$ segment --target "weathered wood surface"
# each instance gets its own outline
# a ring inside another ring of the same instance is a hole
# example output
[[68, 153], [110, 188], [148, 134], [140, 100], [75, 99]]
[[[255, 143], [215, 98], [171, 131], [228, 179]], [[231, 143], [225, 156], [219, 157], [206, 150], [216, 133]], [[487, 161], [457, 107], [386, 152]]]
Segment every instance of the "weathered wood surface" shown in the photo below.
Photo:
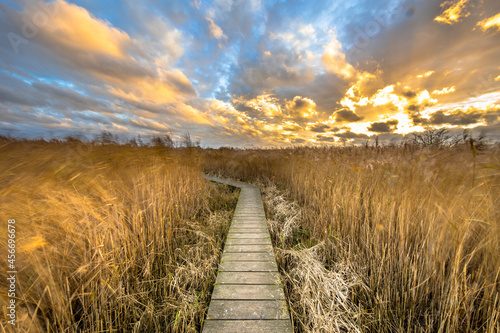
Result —
[[210, 320], [205, 322], [203, 333], [233, 332], [249, 332], [272, 333], [280, 333], [291, 332], [293, 331], [291, 325], [290, 320]]
[[224, 180], [220, 178], [205, 176], [210, 180], [241, 188], [240, 195], [219, 266], [217, 278], [207, 316], [202, 333], [221, 332], [262, 332], [291, 333], [293, 330], [273, 251], [260, 192], [258, 187], [240, 182]]

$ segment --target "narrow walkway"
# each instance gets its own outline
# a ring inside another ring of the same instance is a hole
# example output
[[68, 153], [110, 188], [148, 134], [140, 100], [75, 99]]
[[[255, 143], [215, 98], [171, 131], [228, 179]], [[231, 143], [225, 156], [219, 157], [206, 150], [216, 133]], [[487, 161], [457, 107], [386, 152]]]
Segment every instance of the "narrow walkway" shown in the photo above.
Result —
[[218, 272], [217, 278], [207, 316], [202, 333], [221, 332], [258, 332], [289, 333], [293, 332], [288, 309], [286, 304], [267, 225], [264, 209], [259, 188], [248, 184], [213, 177], [205, 176], [209, 180], [241, 188], [239, 199], [228, 235]]

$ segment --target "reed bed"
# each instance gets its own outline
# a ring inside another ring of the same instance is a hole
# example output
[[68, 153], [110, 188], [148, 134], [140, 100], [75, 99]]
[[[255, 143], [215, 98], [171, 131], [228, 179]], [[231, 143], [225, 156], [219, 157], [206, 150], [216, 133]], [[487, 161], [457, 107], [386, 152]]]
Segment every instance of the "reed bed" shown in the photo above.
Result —
[[489, 147], [480, 152], [464, 144], [451, 147], [403, 145], [385, 147], [303, 148], [272, 150], [239, 150], [227, 149], [206, 151], [204, 155], [204, 171], [259, 184], [264, 190], [270, 228], [296, 332], [361, 331], [366, 332], [500, 332], [500, 171], [499, 147]]
[[[113, 143], [93, 144], [70, 140], [64, 142], [18, 141], [3, 138], [0, 142], [0, 212], [5, 230], [8, 219], [16, 219], [17, 318], [15, 332], [195, 332], [200, 330], [209, 302], [224, 239], [237, 198], [237, 193], [227, 188], [211, 184], [202, 178], [197, 150], [191, 148], [176, 149], [128, 146]], [[7, 289], [6, 274], [2, 268], [0, 285], [1, 323], [4, 332], [13, 329], [6, 322]], [[1, 232], [2, 248], [7, 249], [7, 232]], [[7, 254], [2, 250], [0, 265], [7, 268]]]

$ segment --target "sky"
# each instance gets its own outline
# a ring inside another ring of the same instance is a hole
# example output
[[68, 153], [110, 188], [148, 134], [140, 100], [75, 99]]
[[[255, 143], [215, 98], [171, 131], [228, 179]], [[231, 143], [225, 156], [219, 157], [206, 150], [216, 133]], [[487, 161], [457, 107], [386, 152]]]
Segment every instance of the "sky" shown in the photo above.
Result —
[[274, 147], [296, 145], [361, 144], [375, 140], [398, 141], [416, 132], [444, 127], [457, 136], [465, 129], [500, 141], [500, 0], [352, 0], [348, 1], [280, 0], [141, 0], [106, 1], [90, 0], [0, 0], [0, 135], [29, 138], [60, 138], [70, 135], [94, 136], [107, 131], [124, 138], [170, 135], [175, 139], [188, 133], [204, 147]]

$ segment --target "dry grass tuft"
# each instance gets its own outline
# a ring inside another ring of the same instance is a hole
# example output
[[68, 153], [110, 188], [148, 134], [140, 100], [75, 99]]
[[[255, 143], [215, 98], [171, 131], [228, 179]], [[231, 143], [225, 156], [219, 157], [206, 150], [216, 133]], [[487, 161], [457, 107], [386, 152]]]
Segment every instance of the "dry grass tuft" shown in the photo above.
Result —
[[301, 222], [301, 209], [293, 202], [287, 201], [275, 186], [263, 187], [263, 192], [269, 217], [268, 222], [273, 242], [279, 245], [275, 252], [284, 284], [285, 289], [295, 326], [314, 332], [338, 332], [345, 331], [360, 332], [356, 320], [360, 310], [350, 300], [349, 296], [354, 286], [359, 286], [361, 282], [353, 269], [344, 263], [336, 262], [335, 267], [325, 268], [324, 261], [325, 249], [328, 245], [324, 242], [306, 248], [302, 247], [303, 236], [300, 228]]

